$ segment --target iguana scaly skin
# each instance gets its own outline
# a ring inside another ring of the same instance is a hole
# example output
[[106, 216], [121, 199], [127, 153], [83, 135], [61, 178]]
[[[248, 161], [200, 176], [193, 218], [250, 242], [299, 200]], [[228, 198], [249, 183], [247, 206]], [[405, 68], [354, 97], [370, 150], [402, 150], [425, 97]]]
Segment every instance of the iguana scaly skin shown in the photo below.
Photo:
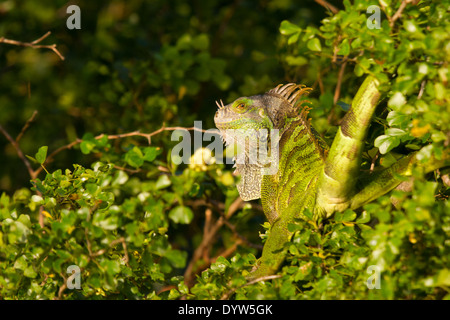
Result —
[[[361, 157], [367, 132], [374, 112], [380, 98], [379, 80], [369, 75], [359, 89], [348, 112], [342, 121], [331, 147], [326, 144], [311, 126], [307, 118], [308, 108], [302, 106], [301, 97], [309, 92], [310, 88], [294, 84], [280, 85], [262, 95], [240, 98], [227, 105], [219, 104], [219, 109], [215, 116], [215, 123], [225, 141], [230, 142], [235, 134], [231, 129], [254, 129], [279, 130], [279, 135], [274, 145], [278, 147], [279, 152], [274, 160], [278, 161], [278, 171], [270, 176], [261, 174], [261, 164], [248, 162], [246, 156], [240, 158], [245, 160], [236, 164], [237, 172], [242, 178], [237, 187], [243, 200], [261, 199], [264, 212], [271, 226], [261, 257], [250, 277], [254, 278], [275, 273], [284, 259], [282, 248], [292, 235], [287, 226], [297, 218], [302, 218], [306, 208], [311, 211], [315, 220], [329, 217], [335, 212], [350, 208], [356, 209], [393, 189], [402, 181], [399, 175], [410, 176], [412, 165], [418, 165], [414, 153], [403, 158], [389, 168], [363, 175], [360, 170]], [[442, 160], [431, 159], [422, 167], [428, 172], [448, 164], [449, 156], [448, 149]], [[246, 155], [250, 148], [254, 148], [256, 144], [251, 144], [241, 152]]]

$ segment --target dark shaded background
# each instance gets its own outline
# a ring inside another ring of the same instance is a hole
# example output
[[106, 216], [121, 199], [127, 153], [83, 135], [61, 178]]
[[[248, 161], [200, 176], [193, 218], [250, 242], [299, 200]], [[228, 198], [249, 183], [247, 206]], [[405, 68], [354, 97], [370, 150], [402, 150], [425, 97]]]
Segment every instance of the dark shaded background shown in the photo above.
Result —
[[[52, 50], [27, 48], [1, 43], [0, 48], [0, 123], [14, 139], [35, 110], [38, 115], [19, 143], [25, 155], [34, 155], [40, 146], [47, 145], [50, 152], [90, 132], [95, 135], [102, 133], [113, 134], [138, 130], [151, 133], [164, 122], [168, 125], [192, 126], [194, 120], [204, 120], [204, 127], [213, 128], [212, 118], [215, 111], [215, 99], [227, 101], [241, 95], [256, 94], [285, 81], [287, 71], [277, 58], [285, 49], [278, 42], [280, 21], [287, 19], [302, 26], [317, 25], [327, 14], [325, 9], [313, 1], [161, 1], [42, 1], [26, 0], [22, 1], [3, 1], [0, 5], [0, 36], [28, 43], [51, 31], [51, 35], [40, 44], [55, 44], [64, 57], [64, 62]], [[11, 194], [20, 187], [29, 187], [29, 175], [10, 143], [1, 135], [0, 140], [0, 190]], [[59, 154], [49, 169], [71, 168], [72, 163], [91, 163], [95, 155], [84, 156], [77, 148]], [[81, 30], [69, 30], [66, 25], [69, 14], [65, 11], [69, 4], [77, 4], [81, 10]], [[300, 81], [302, 75], [298, 74], [294, 80]]]

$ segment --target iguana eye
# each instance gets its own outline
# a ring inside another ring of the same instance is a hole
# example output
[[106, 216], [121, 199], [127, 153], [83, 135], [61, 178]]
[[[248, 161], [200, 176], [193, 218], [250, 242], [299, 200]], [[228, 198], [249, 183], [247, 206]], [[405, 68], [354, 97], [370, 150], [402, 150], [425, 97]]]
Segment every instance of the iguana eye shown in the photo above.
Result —
[[241, 113], [245, 111], [247, 109], [247, 105], [243, 102], [236, 104], [234, 108], [236, 111], [237, 112]]

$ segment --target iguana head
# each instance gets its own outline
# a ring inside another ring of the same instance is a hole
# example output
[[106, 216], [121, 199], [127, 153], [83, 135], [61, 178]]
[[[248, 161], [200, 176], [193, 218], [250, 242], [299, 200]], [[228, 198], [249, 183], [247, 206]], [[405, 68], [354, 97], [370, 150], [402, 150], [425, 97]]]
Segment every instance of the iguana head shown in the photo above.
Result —
[[273, 126], [272, 122], [268, 115], [267, 108], [263, 100], [263, 96], [243, 97], [238, 99], [224, 107], [222, 100], [221, 104], [217, 103], [219, 108], [214, 119], [217, 128], [221, 131], [232, 129], [252, 129], [256, 130], [265, 128], [270, 130]]
[[[301, 96], [311, 90], [302, 85], [296, 85], [291, 83], [286, 85], [280, 85], [262, 95], [238, 98], [230, 104], [224, 105], [222, 101], [220, 103], [216, 102], [219, 108], [215, 115], [214, 119], [216, 126], [227, 144], [238, 141], [243, 132], [265, 132], [267, 133], [273, 129], [283, 130], [286, 119], [300, 116], [298, 110], [298, 102]], [[248, 162], [249, 149], [259, 146], [258, 142], [254, 142], [244, 146], [242, 154], [238, 154], [236, 158], [242, 161], [236, 161], [237, 173], [241, 174], [241, 181], [237, 186], [242, 199], [247, 200], [256, 199], [260, 197], [260, 189], [262, 176], [260, 163]], [[264, 138], [259, 135], [259, 139]]]
[[221, 131], [229, 129], [278, 129], [282, 129], [285, 119], [299, 116], [298, 108], [299, 109], [298, 103], [303, 94], [308, 93], [311, 89], [301, 85], [290, 83], [285, 85], [280, 85], [262, 95], [258, 95], [249, 97], [242, 97], [227, 105], [216, 102], [219, 108], [215, 115], [214, 121], [218, 129]]

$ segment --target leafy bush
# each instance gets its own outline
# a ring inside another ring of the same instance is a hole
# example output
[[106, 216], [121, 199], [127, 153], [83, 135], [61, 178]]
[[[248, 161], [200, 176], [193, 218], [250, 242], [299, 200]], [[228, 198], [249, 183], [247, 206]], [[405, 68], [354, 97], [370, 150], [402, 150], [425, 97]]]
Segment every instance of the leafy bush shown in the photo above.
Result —
[[[57, 29], [55, 41], [66, 59], [63, 63], [51, 50], [0, 45], [0, 59], [6, 63], [1, 83], [3, 149], [0, 210], [0, 298], [9, 299], [296, 299], [449, 299], [449, 226], [450, 218], [448, 173], [444, 168], [426, 176], [418, 167], [413, 173], [414, 185], [406, 191], [396, 190], [357, 211], [346, 210], [325, 221], [299, 220], [289, 226], [295, 235], [284, 247], [289, 257], [278, 274], [249, 282], [246, 278], [269, 231], [258, 202], [243, 203], [238, 197], [230, 167], [221, 163], [177, 165], [171, 159], [172, 142], [169, 133], [179, 128], [160, 125], [189, 126], [200, 117], [211, 127], [215, 100], [259, 93], [285, 80], [304, 83], [315, 88], [309, 99], [314, 107], [310, 112], [313, 126], [330, 142], [364, 75], [373, 74], [385, 84], [387, 94], [370, 129], [362, 170], [370, 171], [375, 166], [388, 166], [401, 156], [419, 149], [424, 163], [432, 155], [438, 158], [448, 152], [450, 125], [448, 78], [449, 36], [448, 1], [395, 2], [345, 1], [341, 10], [302, 7], [290, 1], [223, 4], [208, 2], [197, 7], [178, 0], [169, 5], [164, 1], [137, 1], [80, 3], [83, 16], [81, 31], [68, 31], [55, 3], [25, 1], [20, 10], [10, 1], [0, 5], [0, 13], [8, 23], [0, 24], [0, 35], [20, 40], [35, 39], [49, 30]], [[67, 268], [74, 265], [81, 269], [81, 289], [71, 289]], [[367, 7], [373, 4], [380, 10], [380, 28], [369, 29]], [[26, 123], [35, 108], [40, 113]], [[198, 149], [195, 158], [206, 150]]]

